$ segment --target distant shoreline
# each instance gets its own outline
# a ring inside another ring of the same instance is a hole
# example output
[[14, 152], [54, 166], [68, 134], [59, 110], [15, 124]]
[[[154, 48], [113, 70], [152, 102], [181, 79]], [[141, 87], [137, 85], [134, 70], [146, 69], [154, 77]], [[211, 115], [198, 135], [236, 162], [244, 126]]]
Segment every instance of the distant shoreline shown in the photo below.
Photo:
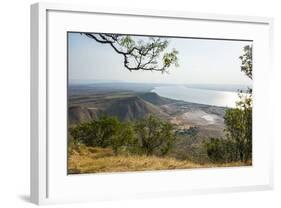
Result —
[[219, 91], [236, 92], [240, 90], [246, 91], [249, 87], [251, 88], [253, 87], [248, 85], [242, 84], [197, 84], [177, 83], [179, 84], [173, 83], [155, 83], [135, 82], [117, 81], [105, 80], [101, 81], [95, 80], [97, 81], [76, 81], [70, 80], [68, 84], [70, 86], [93, 86], [98, 85], [113, 85], [120, 86], [125, 85], [130, 86], [139, 85], [156, 87], [163, 86], [185, 86], [189, 88], [190, 88]]
[[191, 103], [201, 104], [220, 107], [235, 107], [236, 103], [238, 99], [238, 94], [235, 92], [225, 91], [215, 90], [196, 88], [188, 87], [185, 85], [179, 85], [177, 86], [165, 86], [155, 87], [149, 92], [153, 92], [156, 93], [160, 96], [165, 97], [171, 99], [180, 100]]

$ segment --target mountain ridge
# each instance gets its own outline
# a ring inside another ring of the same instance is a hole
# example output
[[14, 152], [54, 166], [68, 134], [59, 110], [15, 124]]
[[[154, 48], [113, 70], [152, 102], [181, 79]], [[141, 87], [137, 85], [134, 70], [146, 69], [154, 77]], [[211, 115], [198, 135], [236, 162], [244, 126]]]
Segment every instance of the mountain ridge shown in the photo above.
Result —
[[[159, 106], [173, 102], [173, 100], [159, 96], [159, 95], [153, 92], [147, 92], [145, 93], [136, 93], [132, 95], [127, 97], [105, 98], [102, 104], [99, 103], [99, 107], [98, 108], [95, 104], [87, 103], [87, 105], [80, 105], [76, 104], [68, 108], [68, 120], [70, 124], [76, 124], [82, 122], [86, 122], [97, 118], [102, 115], [115, 116], [122, 121], [127, 120], [131, 121], [137, 119], [142, 118], [150, 114], [153, 114], [163, 118], [168, 116]], [[100, 107], [101, 105], [104, 107]]]

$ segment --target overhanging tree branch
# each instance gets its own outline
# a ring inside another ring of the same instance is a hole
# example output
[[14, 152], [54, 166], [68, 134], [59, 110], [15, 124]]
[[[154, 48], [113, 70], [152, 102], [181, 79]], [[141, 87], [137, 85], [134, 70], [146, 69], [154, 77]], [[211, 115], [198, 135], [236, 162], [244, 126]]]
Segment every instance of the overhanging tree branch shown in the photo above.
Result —
[[165, 52], [168, 45], [168, 41], [166, 39], [158, 37], [149, 37], [144, 38], [148, 41], [144, 42], [142, 38], [138, 40], [128, 35], [108, 34], [84, 33], [80, 33], [102, 44], [107, 44], [111, 46], [115, 52], [123, 56], [124, 62], [124, 67], [131, 71], [137, 70], [152, 71], [158, 71], [163, 73], [167, 71], [171, 66], [178, 66], [178, 52], [174, 49], [170, 52]]

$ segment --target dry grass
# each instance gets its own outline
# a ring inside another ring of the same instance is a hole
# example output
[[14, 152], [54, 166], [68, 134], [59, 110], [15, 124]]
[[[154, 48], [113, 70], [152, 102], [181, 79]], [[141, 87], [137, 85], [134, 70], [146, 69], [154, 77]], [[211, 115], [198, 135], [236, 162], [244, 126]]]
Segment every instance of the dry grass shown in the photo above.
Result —
[[97, 148], [81, 146], [80, 147], [73, 149], [69, 151], [68, 166], [68, 174], [83, 173], [113, 172], [145, 171], [152, 170], [160, 170], [183, 169], [198, 168], [221, 167], [244, 166], [249, 164], [236, 163], [218, 164], [198, 164], [188, 161], [176, 160], [178, 159], [167, 157], [146, 156], [130, 155], [119, 155], [115, 156], [110, 148]]

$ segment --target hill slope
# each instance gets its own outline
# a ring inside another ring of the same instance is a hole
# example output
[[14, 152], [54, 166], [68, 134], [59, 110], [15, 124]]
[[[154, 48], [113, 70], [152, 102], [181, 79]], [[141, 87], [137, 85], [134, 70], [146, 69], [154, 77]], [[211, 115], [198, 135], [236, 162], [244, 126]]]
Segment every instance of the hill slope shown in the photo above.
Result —
[[81, 106], [72, 106], [68, 108], [68, 122], [71, 124], [77, 124], [77, 123], [90, 121], [90, 120], [98, 118], [98, 116], [100, 113], [100, 111], [95, 109], [88, 108]]
[[68, 120], [70, 124], [76, 124], [82, 122], [86, 122], [97, 118], [101, 115], [115, 116], [122, 121], [127, 120], [133, 120], [137, 119], [142, 118], [150, 114], [153, 114], [163, 118], [168, 116], [159, 106], [174, 101], [169, 99], [158, 96], [156, 93], [136, 93], [129, 96], [117, 97], [109, 96], [106, 94], [102, 97], [94, 99], [89, 99], [88, 96], [86, 104], [81, 97], [81, 104], [74, 104], [69, 106], [68, 113]]
[[146, 101], [151, 103], [155, 105], [163, 105], [168, 104], [176, 101], [168, 98], [167, 98], [159, 96], [157, 93], [153, 92], [145, 92], [147, 93], [143, 93], [139, 95], [139, 97]]
[[166, 114], [162, 112], [162, 110], [157, 106], [151, 103], [144, 100], [138, 96], [132, 96], [134, 97], [130, 97], [116, 100], [110, 105], [106, 108], [104, 112], [108, 115], [111, 116], [116, 116], [121, 120], [133, 120], [137, 119], [142, 118], [149, 114], [152, 114], [160, 116], [165, 116]]

